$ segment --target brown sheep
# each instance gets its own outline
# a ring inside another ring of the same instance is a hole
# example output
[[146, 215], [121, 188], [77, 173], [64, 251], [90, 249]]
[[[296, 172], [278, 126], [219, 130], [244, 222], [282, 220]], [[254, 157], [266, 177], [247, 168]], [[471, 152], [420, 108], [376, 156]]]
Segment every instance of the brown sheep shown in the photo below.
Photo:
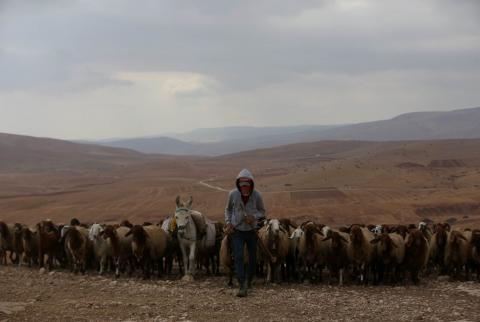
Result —
[[314, 222], [307, 222], [300, 225], [303, 232], [298, 242], [298, 257], [299, 257], [301, 266], [299, 267], [300, 275], [300, 279], [303, 281], [306, 275], [312, 281], [317, 280], [321, 281], [322, 277], [322, 271], [327, 262], [327, 256], [329, 248], [329, 242], [323, 241], [324, 237], [325, 237], [319, 227]]
[[441, 274], [445, 273], [444, 259], [445, 255], [445, 251], [447, 243], [448, 233], [450, 229], [450, 225], [447, 223], [437, 223], [434, 227], [434, 232], [432, 236], [430, 246], [429, 262], [431, 268], [437, 270], [438, 273]]
[[406, 270], [410, 272], [412, 282], [416, 285], [420, 284], [419, 283], [419, 272], [426, 267], [429, 255], [429, 244], [427, 240], [421, 231], [415, 228], [416, 229], [411, 229], [405, 241], [405, 255], [404, 266]]
[[392, 283], [396, 283], [401, 277], [402, 263], [403, 265], [405, 254], [405, 243], [403, 237], [397, 233], [383, 233], [375, 237], [376, 238], [370, 242], [377, 245], [377, 263], [379, 264], [377, 273], [379, 274], [379, 281], [381, 284], [384, 280], [384, 274], [390, 275], [390, 279]]
[[125, 237], [129, 230], [129, 228], [125, 227], [119, 227], [117, 228], [113, 225], [106, 225], [104, 229], [101, 233], [101, 236], [105, 239], [111, 250], [111, 254], [112, 258], [115, 268], [115, 278], [120, 277], [120, 272], [123, 271], [126, 265], [129, 265], [129, 275], [131, 276], [133, 269], [134, 264], [132, 259], [131, 244], [131, 236]]
[[22, 227], [22, 241], [24, 253], [23, 254], [23, 262], [26, 263], [30, 267], [34, 265], [38, 264], [38, 257], [39, 237], [38, 232], [31, 229], [27, 227]]
[[49, 270], [53, 269], [55, 257], [60, 253], [60, 233], [57, 226], [55, 226], [50, 220], [46, 220], [41, 222], [36, 225], [36, 229], [38, 236], [39, 240], [38, 253], [38, 260], [40, 267], [44, 267], [44, 263], [45, 255], [49, 256], [48, 257], [48, 262], [47, 262]]
[[323, 240], [323, 242], [328, 242], [327, 247], [329, 248], [327, 254], [327, 266], [329, 270], [331, 278], [333, 276], [338, 279], [340, 287], [342, 286], [344, 281], [343, 274], [344, 270], [348, 268], [352, 260], [352, 249], [349, 234], [342, 232], [336, 230], [330, 229], [327, 235]]
[[14, 225], [13, 234], [13, 253], [15, 254], [15, 258], [12, 262], [15, 264], [21, 265], [21, 261], [23, 256], [24, 248], [23, 250], [22, 233], [23, 225], [19, 223], [15, 223]]
[[65, 235], [65, 243], [66, 251], [69, 255], [70, 262], [71, 268], [75, 274], [79, 272], [79, 271], [83, 274], [85, 274], [88, 259], [91, 252], [92, 248], [91, 242], [88, 237], [88, 230], [81, 226], [74, 226], [69, 228]]
[[124, 237], [132, 236], [131, 246], [132, 252], [138, 263], [142, 264], [144, 280], [150, 278], [151, 273], [154, 269], [155, 264], [157, 265], [158, 275], [160, 278], [163, 268], [163, 257], [165, 256], [167, 247], [167, 235], [161, 227], [155, 226], [147, 226], [135, 225], [130, 230]]
[[447, 270], [449, 274], [452, 279], [458, 279], [461, 271], [465, 268], [466, 272], [469, 269], [466, 267], [468, 258], [468, 254], [470, 247], [470, 240], [472, 235], [471, 231], [466, 231], [462, 232], [458, 230], [453, 230], [449, 232], [445, 252], [444, 263]]
[[374, 234], [366, 228], [359, 225], [352, 225], [350, 228], [350, 239], [352, 246], [352, 263], [354, 274], [358, 274], [360, 278], [360, 282], [367, 284], [368, 282], [368, 275], [372, 265], [375, 259], [375, 253], [374, 246], [371, 242], [374, 238]]
[[470, 256], [470, 260], [474, 269], [476, 270], [477, 274], [477, 281], [479, 281], [480, 283], [480, 230], [473, 230], [472, 232], [471, 245]]
[[13, 258], [14, 250], [14, 226], [9, 224], [8, 225], [4, 222], [0, 221], [0, 262], [7, 266], [7, 251], [10, 252], [10, 260], [13, 264], [14, 260]]
[[276, 273], [279, 266], [283, 266], [285, 260], [288, 254], [289, 250], [289, 241], [288, 237], [287, 232], [280, 224], [279, 219], [271, 219], [266, 221], [264, 226], [260, 229], [258, 233], [260, 238], [259, 242], [264, 244], [269, 251], [274, 258], [269, 258], [269, 256], [265, 256], [267, 263], [267, 282], [274, 282]]

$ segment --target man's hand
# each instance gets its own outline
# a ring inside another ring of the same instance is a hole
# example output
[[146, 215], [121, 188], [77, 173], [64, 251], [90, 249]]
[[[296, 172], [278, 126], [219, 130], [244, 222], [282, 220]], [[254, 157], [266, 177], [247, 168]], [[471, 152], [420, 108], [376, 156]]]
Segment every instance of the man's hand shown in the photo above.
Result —
[[230, 235], [233, 231], [234, 230], [234, 226], [231, 224], [227, 224], [224, 228], [224, 232], [226, 235]]
[[255, 221], [255, 217], [251, 215], [247, 215], [245, 218], [245, 223], [251, 226], [253, 226], [254, 225], [256, 220]]

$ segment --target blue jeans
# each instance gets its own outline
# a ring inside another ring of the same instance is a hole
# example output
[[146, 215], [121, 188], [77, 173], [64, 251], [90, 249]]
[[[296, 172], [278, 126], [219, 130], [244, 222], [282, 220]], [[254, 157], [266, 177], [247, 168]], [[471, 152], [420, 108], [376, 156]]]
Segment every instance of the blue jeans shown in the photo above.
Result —
[[[235, 270], [238, 281], [242, 285], [244, 284], [246, 279], [252, 280], [256, 270], [256, 261], [257, 241], [257, 237], [255, 231], [243, 231], [235, 230], [232, 236], [233, 247], [235, 266]], [[244, 247], [245, 243], [247, 246], [249, 257], [247, 272], [245, 275], [244, 262]]]

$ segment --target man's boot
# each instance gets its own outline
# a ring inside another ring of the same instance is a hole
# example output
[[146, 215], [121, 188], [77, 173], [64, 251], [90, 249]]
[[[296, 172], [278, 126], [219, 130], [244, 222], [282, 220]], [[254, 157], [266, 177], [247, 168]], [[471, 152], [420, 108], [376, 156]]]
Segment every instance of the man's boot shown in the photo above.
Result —
[[236, 295], [238, 296], [236, 297], [245, 297], [247, 296], [247, 292], [246, 283], [242, 283], [240, 286], [240, 287]]

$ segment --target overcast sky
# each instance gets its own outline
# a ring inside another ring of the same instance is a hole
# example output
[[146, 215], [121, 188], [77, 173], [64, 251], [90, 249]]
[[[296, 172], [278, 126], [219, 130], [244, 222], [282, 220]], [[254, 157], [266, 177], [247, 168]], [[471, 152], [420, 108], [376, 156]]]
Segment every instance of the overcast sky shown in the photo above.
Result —
[[480, 106], [480, 1], [446, 0], [399, 1], [377, 0], [325, 0], [321, 1], [249, 0], [234, 1], [218, 0], [127, 1], [123, 0], [0, 0], [0, 132], [16, 133], [70, 139], [102, 138], [153, 135], [169, 131], [182, 132], [195, 128], [240, 125], [272, 126], [278, 125], [351, 123], [388, 118], [407, 112], [429, 110], [447, 110]]

